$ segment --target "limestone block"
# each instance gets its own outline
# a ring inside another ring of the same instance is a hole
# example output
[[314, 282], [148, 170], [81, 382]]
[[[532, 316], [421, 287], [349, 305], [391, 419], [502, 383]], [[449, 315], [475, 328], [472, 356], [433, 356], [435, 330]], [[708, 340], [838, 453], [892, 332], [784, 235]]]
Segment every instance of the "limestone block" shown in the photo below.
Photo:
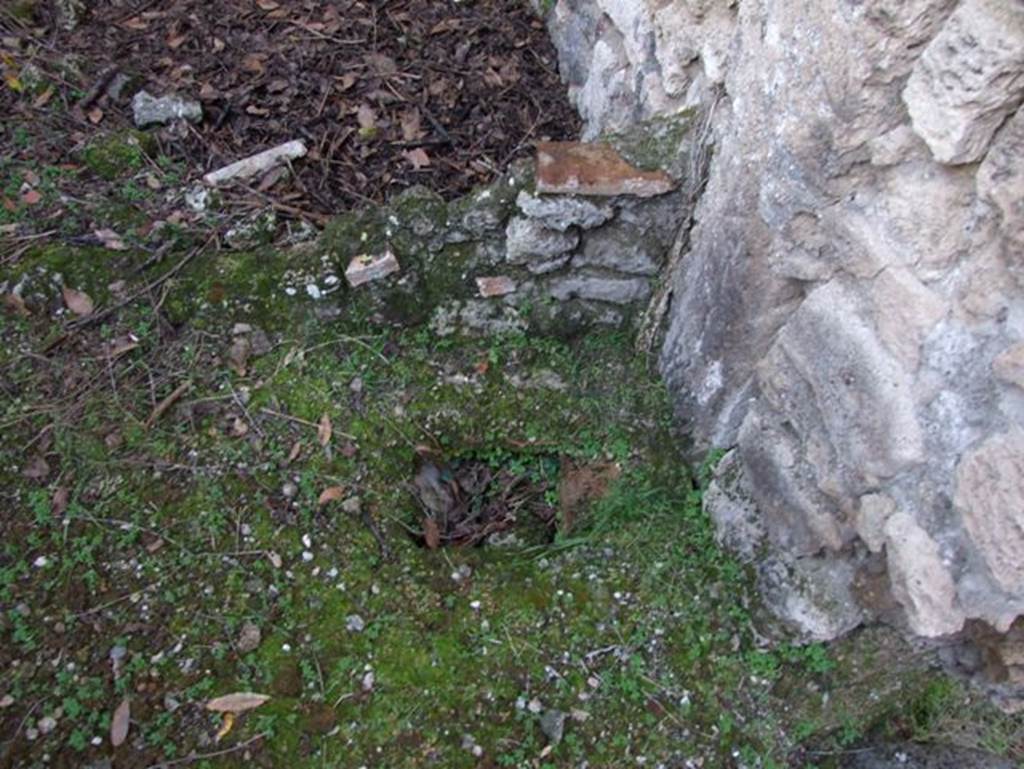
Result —
[[653, 20], [656, 40], [655, 57], [660, 66], [666, 92], [672, 96], [679, 96], [685, 92], [690, 83], [689, 65], [699, 58], [705, 76], [713, 83], [723, 83], [727, 71], [729, 43], [735, 30], [735, 4], [727, 0], [689, 0], [685, 2], [667, 3], [653, 12]]
[[525, 216], [537, 220], [546, 227], [564, 232], [573, 227], [579, 227], [583, 229], [591, 229], [606, 223], [614, 214], [614, 209], [609, 205], [600, 205], [590, 201], [572, 196], [546, 196], [532, 195], [522, 190], [517, 197], [517, 206]]
[[933, 637], [956, 633], [963, 627], [965, 616], [956, 605], [956, 590], [951, 574], [941, 558], [938, 543], [906, 512], [897, 512], [888, 519], [885, 530], [887, 563], [894, 596], [903, 607], [912, 630], [919, 635]]
[[757, 567], [757, 586], [768, 607], [773, 613], [793, 626], [806, 640], [829, 640], [845, 634], [863, 622], [865, 616], [848, 589], [855, 573], [851, 564], [823, 558], [804, 558], [796, 559], [766, 558]]
[[704, 510], [715, 524], [715, 536], [718, 543], [737, 555], [746, 563], [753, 562], [764, 550], [766, 534], [760, 512], [754, 500], [737, 450], [731, 450], [719, 461], [712, 480], [703, 496], [702, 503]]
[[882, 551], [886, 542], [885, 527], [888, 520], [896, 511], [896, 504], [887, 494], [873, 493], [861, 496], [855, 519], [855, 526], [858, 534], [867, 545], [871, 552], [877, 553]]
[[919, 363], [921, 346], [926, 336], [945, 315], [948, 310], [946, 301], [924, 285], [907, 269], [891, 268], [881, 272], [873, 282], [872, 296], [879, 335], [885, 346], [911, 370], [916, 370]]
[[575, 230], [564, 232], [550, 229], [533, 220], [521, 217], [513, 217], [506, 226], [506, 256], [509, 263], [517, 265], [523, 265], [547, 263], [572, 251], [579, 243], [579, 234]]
[[960, 515], [975, 547], [983, 558], [996, 584], [1010, 594], [1024, 593], [1024, 429], [1015, 426], [1008, 432], [991, 437], [965, 455], [957, 466], [954, 505]]
[[1024, 389], [1024, 343], [1017, 343], [1006, 349], [994, 359], [992, 367], [995, 374], [1000, 380]]
[[1024, 98], [1024, 3], [1004, 0], [965, 0], [950, 17], [917, 62], [903, 94], [915, 130], [927, 143], [936, 159], [947, 164], [971, 163], [981, 159], [996, 129]]
[[581, 250], [573, 259], [573, 267], [597, 267], [629, 274], [652, 276], [658, 273], [663, 255], [663, 249], [640, 229], [630, 225], [619, 224], [584, 234]]
[[549, 295], [561, 301], [577, 298], [625, 305], [644, 300], [650, 295], [651, 289], [648, 280], [641, 278], [630, 278], [610, 277], [598, 274], [574, 274], [558, 278], [552, 281], [548, 288]]
[[996, 136], [984, 160], [979, 167], [977, 177], [977, 189], [980, 197], [993, 204], [1002, 217], [1002, 233], [1019, 247], [1024, 246], [1024, 108], [1009, 119]]
[[[877, 479], [892, 477], [923, 460], [924, 444], [917, 416], [912, 382], [907, 370], [883, 347], [869, 311], [856, 289], [839, 280], [833, 280], [812, 292], [778, 335], [776, 343], [757, 369], [764, 394], [777, 409], [785, 414], [804, 441], [818, 436], [828, 440], [841, 467], [834, 471], [845, 476], [851, 493], [865, 492]], [[806, 397], [793, 397], [800, 392]]]

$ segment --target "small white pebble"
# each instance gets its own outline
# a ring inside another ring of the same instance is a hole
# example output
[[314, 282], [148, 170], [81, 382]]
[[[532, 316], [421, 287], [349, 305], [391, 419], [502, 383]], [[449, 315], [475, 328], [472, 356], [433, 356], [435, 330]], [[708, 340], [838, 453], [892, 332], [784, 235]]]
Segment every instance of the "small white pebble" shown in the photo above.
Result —
[[47, 566], [49, 562], [46, 556], [39, 556], [34, 560], [33, 565], [37, 568], [43, 568]]
[[302, 558], [304, 562], [309, 562], [314, 559], [314, 555], [310, 550], [305, 550], [302, 554]]
[[290, 644], [286, 643], [283, 643], [281, 647], [282, 651], [287, 653], [291, 652], [292, 648]]

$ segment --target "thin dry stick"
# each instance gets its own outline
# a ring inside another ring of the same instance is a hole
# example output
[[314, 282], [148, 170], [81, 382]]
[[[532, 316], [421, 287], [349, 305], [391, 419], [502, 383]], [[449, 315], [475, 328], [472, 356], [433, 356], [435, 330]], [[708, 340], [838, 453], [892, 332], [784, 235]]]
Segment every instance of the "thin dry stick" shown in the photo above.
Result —
[[[261, 413], [315, 429], [319, 429], [320, 425], [317, 423], [277, 411], [265, 407], [261, 409]], [[352, 441], [357, 441], [356, 437], [332, 428], [332, 434], [340, 436]]]
[[181, 384], [157, 405], [145, 423], [145, 428], [150, 429], [160, 418], [168, 410], [193, 386], [191, 380], [187, 380]]
[[245, 741], [229, 748], [202, 754], [193, 754], [182, 758], [165, 761], [150, 765], [147, 769], [166, 769], [171, 766], [182, 765], [217, 757], [228, 755], [244, 749], [267, 736], [267, 733], [260, 733]]

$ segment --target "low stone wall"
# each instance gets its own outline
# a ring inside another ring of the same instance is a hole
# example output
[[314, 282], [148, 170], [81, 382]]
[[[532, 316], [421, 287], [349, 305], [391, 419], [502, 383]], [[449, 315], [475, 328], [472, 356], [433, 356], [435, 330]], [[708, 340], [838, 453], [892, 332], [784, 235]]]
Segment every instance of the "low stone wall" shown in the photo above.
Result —
[[[342, 312], [351, 303], [387, 322], [426, 323], [439, 335], [525, 330], [562, 335], [576, 335], [595, 325], [628, 328], [647, 305], [685, 211], [679, 189], [683, 168], [658, 169], [659, 157], [679, 158], [688, 139], [688, 117], [594, 143], [539, 144], [536, 162], [520, 164], [495, 183], [451, 204], [425, 189], [409, 189], [387, 207], [341, 215], [327, 227], [317, 247], [323, 254], [324, 274], [291, 274], [283, 289], [293, 294], [327, 298], [336, 290], [345, 294], [343, 301], [324, 304], [325, 313]], [[644, 137], [640, 144], [631, 144], [631, 136]]]

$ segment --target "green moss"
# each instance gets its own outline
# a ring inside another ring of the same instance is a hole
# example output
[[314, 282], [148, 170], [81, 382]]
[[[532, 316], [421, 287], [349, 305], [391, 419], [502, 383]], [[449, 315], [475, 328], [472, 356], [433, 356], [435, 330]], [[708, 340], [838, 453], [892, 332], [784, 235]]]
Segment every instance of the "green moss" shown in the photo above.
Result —
[[681, 155], [680, 148], [693, 129], [697, 113], [695, 109], [686, 109], [675, 114], [655, 117], [625, 131], [601, 137], [607, 141], [631, 163], [642, 170], [652, 171], [670, 169], [679, 162]]
[[138, 172], [144, 165], [146, 156], [154, 154], [156, 147], [153, 137], [141, 131], [130, 130], [106, 135], [92, 142], [83, 152], [83, 159], [86, 165], [91, 171], [105, 180], [112, 181]]

